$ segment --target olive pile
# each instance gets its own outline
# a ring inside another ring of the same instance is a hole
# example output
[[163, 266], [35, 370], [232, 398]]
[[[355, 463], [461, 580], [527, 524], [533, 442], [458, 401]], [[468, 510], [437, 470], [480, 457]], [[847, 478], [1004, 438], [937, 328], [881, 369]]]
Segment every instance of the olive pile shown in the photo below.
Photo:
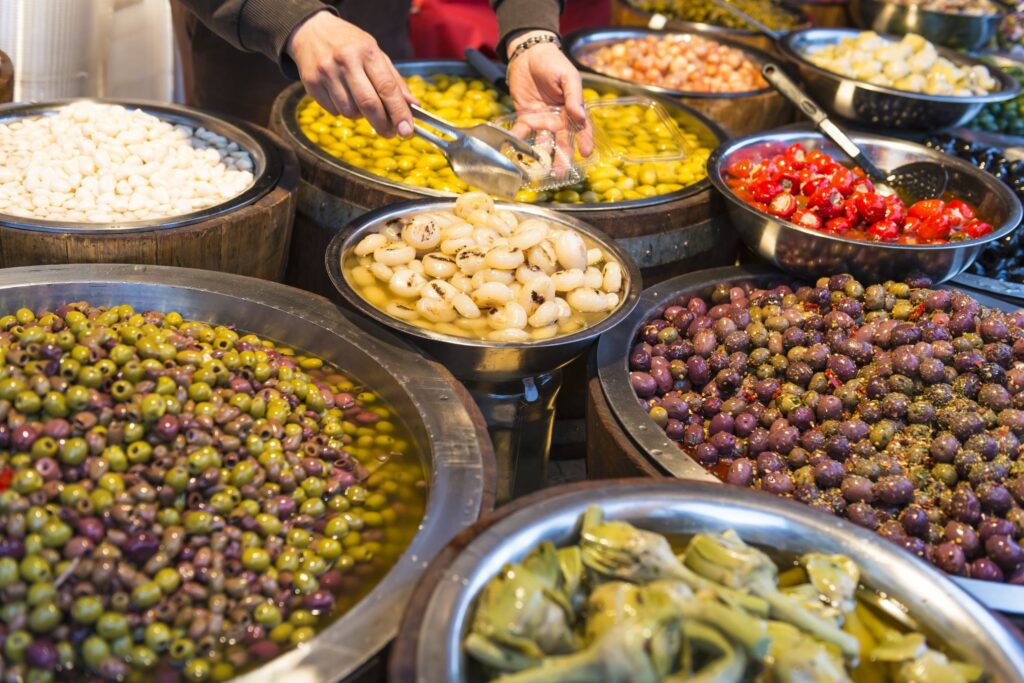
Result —
[[[970, 127], [975, 129], [989, 132], [1019, 136], [1024, 135], [1024, 93], [1011, 100], [999, 103], [993, 103], [986, 105], [971, 123]], [[1012, 77], [1024, 87], [1024, 68], [1015, 63], [1001, 67], [1003, 71]], [[993, 68], [1000, 68], [998, 64], [993, 64]]]
[[[688, 22], [703, 23], [729, 28], [753, 31], [757, 29], [730, 12], [720, 7], [711, 0], [631, 0], [632, 5], [649, 13], [660, 13], [670, 18]], [[763, 23], [770, 29], [782, 31], [798, 28], [801, 24], [799, 15], [769, 0], [730, 0], [730, 2], [749, 15]]]
[[[999, 148], [973, 142], [947, 134], [929, 137], [924, 143], [930, 147], [963, 159], [994, 175], [1010, 187], [1020, 200], [1024, 201], [1024, 161], [1009, 161]], [[972, 273], [1010, 282], [1024, 283], [1024, 233], [1018, 228], [991, 244], [967, 271]]]
[[928, 289], [926, 281], [864, 286], [848, 275], [837, 275], [807, 286], [754, 289], [748, 286], [717, 285], [709, 298], [681, 296], [643, 327], [629, 357], [630, 379], [639, 401], [654, 421], [700, 463], [728, 483], [790, 497], [872, 529], [951, 574], [1024, 585], [1024, 461], [1020, 456], [1024, 427], [1024, 311], [1008, 314], [984, 308], [964, 293]]
[[424, 505], [423, 474], [414, 446], [397, 417], [374, 393], [355, 384], [318, 359], [227, 328], [183, 320], [178, 313], [135, 312], [128, 306], [97, 308], [81, 302], [38, 314], [24, 308], [0, 319], [0, 680], [43, 682], [55, 680], [224, 681], [308, 639], [367, 592], [403, 552], [421, 519]]
[[[596, 203], [636, 200], [677, 191], [706, 178], [706, 162], [716, 142], [703, 125], [687, 117], [674, 117], [682, 139], [670, 142], [681, 151], [683, 159], [632, 163], [620, 157], [643, 156], [663, 151], [669, 134], [648, 109], [637, 104], [604, 105], [592, 117], [604, 136], [614, 145], [614, 154], [587, 162], [584, 181], [555, 191], [521, 190], [514, 199], [525, 202]], [[395, 182], [436, 191], [459, 194], [469, 191], [470, 187], [456, 176], [438, 149], [423, 139], [385, 139], [378, 136], [364, 119], [356, 121], [331, 115], [311, 98], [306, 98], [299, 106], [297, 115], [300, 128], [307, 137], [329, 154], [348, 164]], [[472, 126], [511, 112], [511, 102], [482, 81], [439, 74], [428, 77], [412, 76], [406, 79], [411, 91], [427, 109], [459, 126]], [[586, 88], [583, 95], [587, 102], [610, 99]]]

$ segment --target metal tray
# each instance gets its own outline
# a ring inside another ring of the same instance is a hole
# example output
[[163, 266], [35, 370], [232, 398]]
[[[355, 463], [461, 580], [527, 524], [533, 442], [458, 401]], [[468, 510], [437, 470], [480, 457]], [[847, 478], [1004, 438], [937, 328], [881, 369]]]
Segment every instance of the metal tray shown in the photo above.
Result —
[[198, 270], [157, 266], [109, 265], [58, 265], [0, 270], [0, 310], [11, 311], [24, 306], [34, 309], [85, 300], [97, 305], [129, 304], [139, 310], [177, 311], [187, 318], [232, 326], [287, 343], [333, 363], [373, 387], [404, 416], [423, 455], [425, 469], [431, 474], [430, 493], [422, 528], [397, 563], [359, 604], [317, 635], [307, 646], [292, 650], [234, 681], [246, 683], [274, 680], [301, 680], [306, 683], [331, 683], [351, 675], [373, 658], [394, 636], [404, 605], [427, 562], [461, 529], [477, 520], [490, 506], [484, 464], [491, 456], [489, 444], [481, 444], [470, 415], [453, 395], [451, 385], [424, 358], [383, 329], [367, 321], [351, 319], [325, 299], [290, 287], [252, 278]]
[[[428, 197], [453, 197], [457, 195], [428, 188], [417, 187], [379, 176], [335, 158], [310, 141], [300, 129], [295, 114], [299, 105], [307, 96], [301, 84], [294, 84], [285, 91], [287, 95], [282, 107], [286, 137], [292, 145], [301, 147], [329, 165], [339, 168], [367, 182]], [[653, 95], [640, 86], [597, 75], [583, 74], [584, 88], [592, 88], [604, 94], [651, 96], [675, 117], [680, 115], [690, 119], [706, 129], [707, 135], [714, 138], [717, 144], [726, 139], [727, 135], [718, 125], [697, 112], [669, 98]], [[676, 192], [641, 199], [609, 203], [566, 204], [549, 202], [537, 205], [546, 208], [579, 211], [601, 211], [645, 207], [671, 202], [709, 190], [710, 184], [706, 177]], [[396, 62], [395, 67], [402, 76], [442, 74], [481, 77], [467, 62], [458, 60], [417, 60]]]
[[236, 142], [253, 156], [254, 164], [254, 182], [246, 191], [227, 201], [192, 213], [142, 221], [115, 223], [80, 223], [42, 220], [0, 213], [0, 225], [34, 231], [57, 232], [74, 232], [78, 234], [98, 234], [138, 232], [179, 227], [231, 212], [258, 200], [276, 186], [282, 173], [283, 163], [277, 146], [264, 131], [243, 121], [227, 118], [220, 118], [190, 107], [160, 102], [88, 98], [77, 98], [37, 103], [19, 103], [0, 107], [0, 126], [15, 119], [52, 115], [60, 108], [75, 102], [85, 101], [124, 106], [140, 110], [174, 124], [205, 128]]
[[[717, 284], [768, 286], [792, 282], [796, 279], [768, 266], [740, 266], [706, 270], [667, 280], [644, 291], [637, 306], [628, 318], [600, 339], [596, 353], [597, 371], [604, 395], [621, 428], [651, 462], [668, 475], [680, 478], [721, 484], [720, 480], [708, 472], [675, 442], [671, 441], [640, 407], [629, 381], [628, 355], [637, 333], [642, 325], [680, 295], [693, 294], [707, 297]], [[1024, 586], [1015, 586], [954, 577], [955, 581], [990, 608], [1012, 614], [1024, 614]], [[967, 291], [983, 305], [1004, 310], [1015, 310], [1019, 307], [975, 291]]]
[[861, 566], [863, 584], [902, 603], [923, 626], [925, 631], [946, 643], [957, 656], [984, 666], [994, 682], [1017, 682], [1024, 667], [1024, 642], [1005, 620], [983, 608], [937, 570], [872, 533], [840, 519], [785, 500], [750, 491], [721, 488], [697, 482], [635, 479], [609, 482], [592, 482], [547, 491], [522, 501], [495, 521], [486, 520], [445, 551], [437, 566], [428, 571], [428, 579], [418, 587], [413, 604], [426, 606], [423, 613], [406, 614], [396, 648], [415, 664], [415, 676], [401, 678], [422, 683], [469, 682], [462, 646], [474, 600], [484, 585], [507, 563], [519, 561], [543, 540], [562, 546], [577, 539], [579, 518], [590, 504], [599, 504], [609, 518], [628, 521], [654, 531], [686, 534], [734, 530], [750, 544], [790, 553], [818, 552], [846, 554]]

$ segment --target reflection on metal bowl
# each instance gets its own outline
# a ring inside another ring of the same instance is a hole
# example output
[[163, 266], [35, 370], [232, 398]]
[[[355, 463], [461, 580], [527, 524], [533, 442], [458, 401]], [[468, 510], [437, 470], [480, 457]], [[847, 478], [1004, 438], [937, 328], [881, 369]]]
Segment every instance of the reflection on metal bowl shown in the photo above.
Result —
[[912, 4], [874, 0], [850, 0], [850, 13], [858, 27], [878, 32], [900, 35], [916, 33], [938, 45], [971, 51], [983, 49], [995, 36], [1003, 17], [1001, 13], [977, 14], [929, 11]]
[[[966, 124], [975, 117], [985, 104], [1013, 99], [1021, 92], [1019, 83], [1000, 69], [989, 69], [1002, 86], [999, 90], [983, 95], [967, 97], [930, 95], [884, 87], [846, 77], [813, 64], [806, 56], [809, 51], [836, 44], [846, 39], [855, 37], [861, 32], [855, 29], [809, 29], [792, 33], [780, 40], [780, 51], [796, 64], [811, 96], [828, 111], [847, 119], [867, 125], [898, 129], [937, 130]], [[986, 66], [982, 61], [948, 48], [938, 47], [939, 54], [960, 66]]]
[[970, 266], [988, 243], [1018, 227], [1022, 214], [1021, 204], [1011, 190], [995, 177], [965, 162], [913, 143], [874, 136], [858, 135], [853, 138], [882, 169], [892, 169], [912, 161], [931, 160], [944, 164], [949, 174], [949, 192], [978, 207], [979, 215], [993, 225], [993, 232], [982, 238], [965, 242], [920, 246], [857, 240], [800, 227], [760, 211], [738, 198], [724, 182], [723, 173], [730, 164], [743, 159], [757, 161], [781, 152], [794, 142], [843, 158], [838, 148], [818, 133], [801, 128], [751, 136], [723, 143], [708, 160], [709, 179], [728, 201], [728, 210], [735, 229], [749, 248], [774, 264], [799, 276], [810, 278], [847, 272], [860, 279], [875, 282], [916, 274], [925, 275], [938, 283], [956, 276]]

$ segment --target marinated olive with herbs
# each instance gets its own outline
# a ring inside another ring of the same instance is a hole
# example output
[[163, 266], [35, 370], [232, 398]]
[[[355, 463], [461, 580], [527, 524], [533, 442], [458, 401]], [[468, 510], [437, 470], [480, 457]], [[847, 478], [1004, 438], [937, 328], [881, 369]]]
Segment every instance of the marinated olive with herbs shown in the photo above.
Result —
[[[837, 275], [814, 283], [758, 289], [746, 285], [716, 289], [709, 299], [687, 295], [675, 299], [642, 328], [629, 357], [630, 380], [642, 407], [672, 440], [723, 481], [792, 498], [874, 530], [948, 572], [988, 580], [1024, 583], [1024, 461], [1020, 454], [1024, 432], [1024, 311], [1009, 313], [985, 308], [962, 292], [929, 289], [926, 281], [864, 286], [848, 275]], [[665, 377], [655, 370], [670, 359], [684, 364], [688, 371]], [[664, 330], [674, 330], [672, 344], [659, 341]]]
[[129, 306], [102, 308], [74, 302], [51, 311], [22, 310], [0, 317], [0, 606], [0, 680], [225, 681], [308, 639], [364, 596], [391, 567], [416, 533], [425, 505], [424, 475], [414, 443], [397, 413], [376, 394], [320, 360], [265, 339], [220, 326], [184, 320], [178, 313], [136, 312]]

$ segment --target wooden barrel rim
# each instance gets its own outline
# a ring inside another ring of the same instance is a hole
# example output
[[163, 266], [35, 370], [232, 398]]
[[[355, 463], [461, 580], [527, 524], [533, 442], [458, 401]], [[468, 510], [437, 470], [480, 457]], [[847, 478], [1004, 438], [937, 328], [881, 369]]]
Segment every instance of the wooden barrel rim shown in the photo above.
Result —
[[179, 227], [129, 233], [77, 234], [72, 231], [57, 233], [25, 230], [0, 224], [0, 266], [87, 262], [119, 262], [187, 266], [217, 270], [278, 280], [283, 274], [290, 242], [301, 166], [296, 155], [275, 133], [263, 130], [280, 150], [282, 158], [282, 172], [276, 186], [256, 201], [231, 212]]
[[0, 104], [11, 102], [13, 98], [14, 78], [13, 65], [8, 55], [0, 50]]
[[398, 634], [391, 647], [388, 665], [388, 683], [413, 683], [416, 679], [416, 646], [422, 626], [422, 621], [435, 587], [444, 579], [448, 568], [463, 550], [490, 527], [507, 517], [547, 499], [556, 491], [560, 494], [572, 491], [583, 491], [633, 482], [637, 479], [622, 478], [614, 480], [588, 481], [562, 485], [554, 489], [546, 489], [515, 500], [503, 506], [460, 533], [435, 557], [421, 577], [409, 601], [399, 626]]
[[638, 449], [620, 425], [605, 397], [599, 377], [594, 373], [587, 383], [586, 412], [587, 445], [586, 452], [588, 477], [595, 479], [604, 479], [628, 476], [664, 477], [668, 476]]

